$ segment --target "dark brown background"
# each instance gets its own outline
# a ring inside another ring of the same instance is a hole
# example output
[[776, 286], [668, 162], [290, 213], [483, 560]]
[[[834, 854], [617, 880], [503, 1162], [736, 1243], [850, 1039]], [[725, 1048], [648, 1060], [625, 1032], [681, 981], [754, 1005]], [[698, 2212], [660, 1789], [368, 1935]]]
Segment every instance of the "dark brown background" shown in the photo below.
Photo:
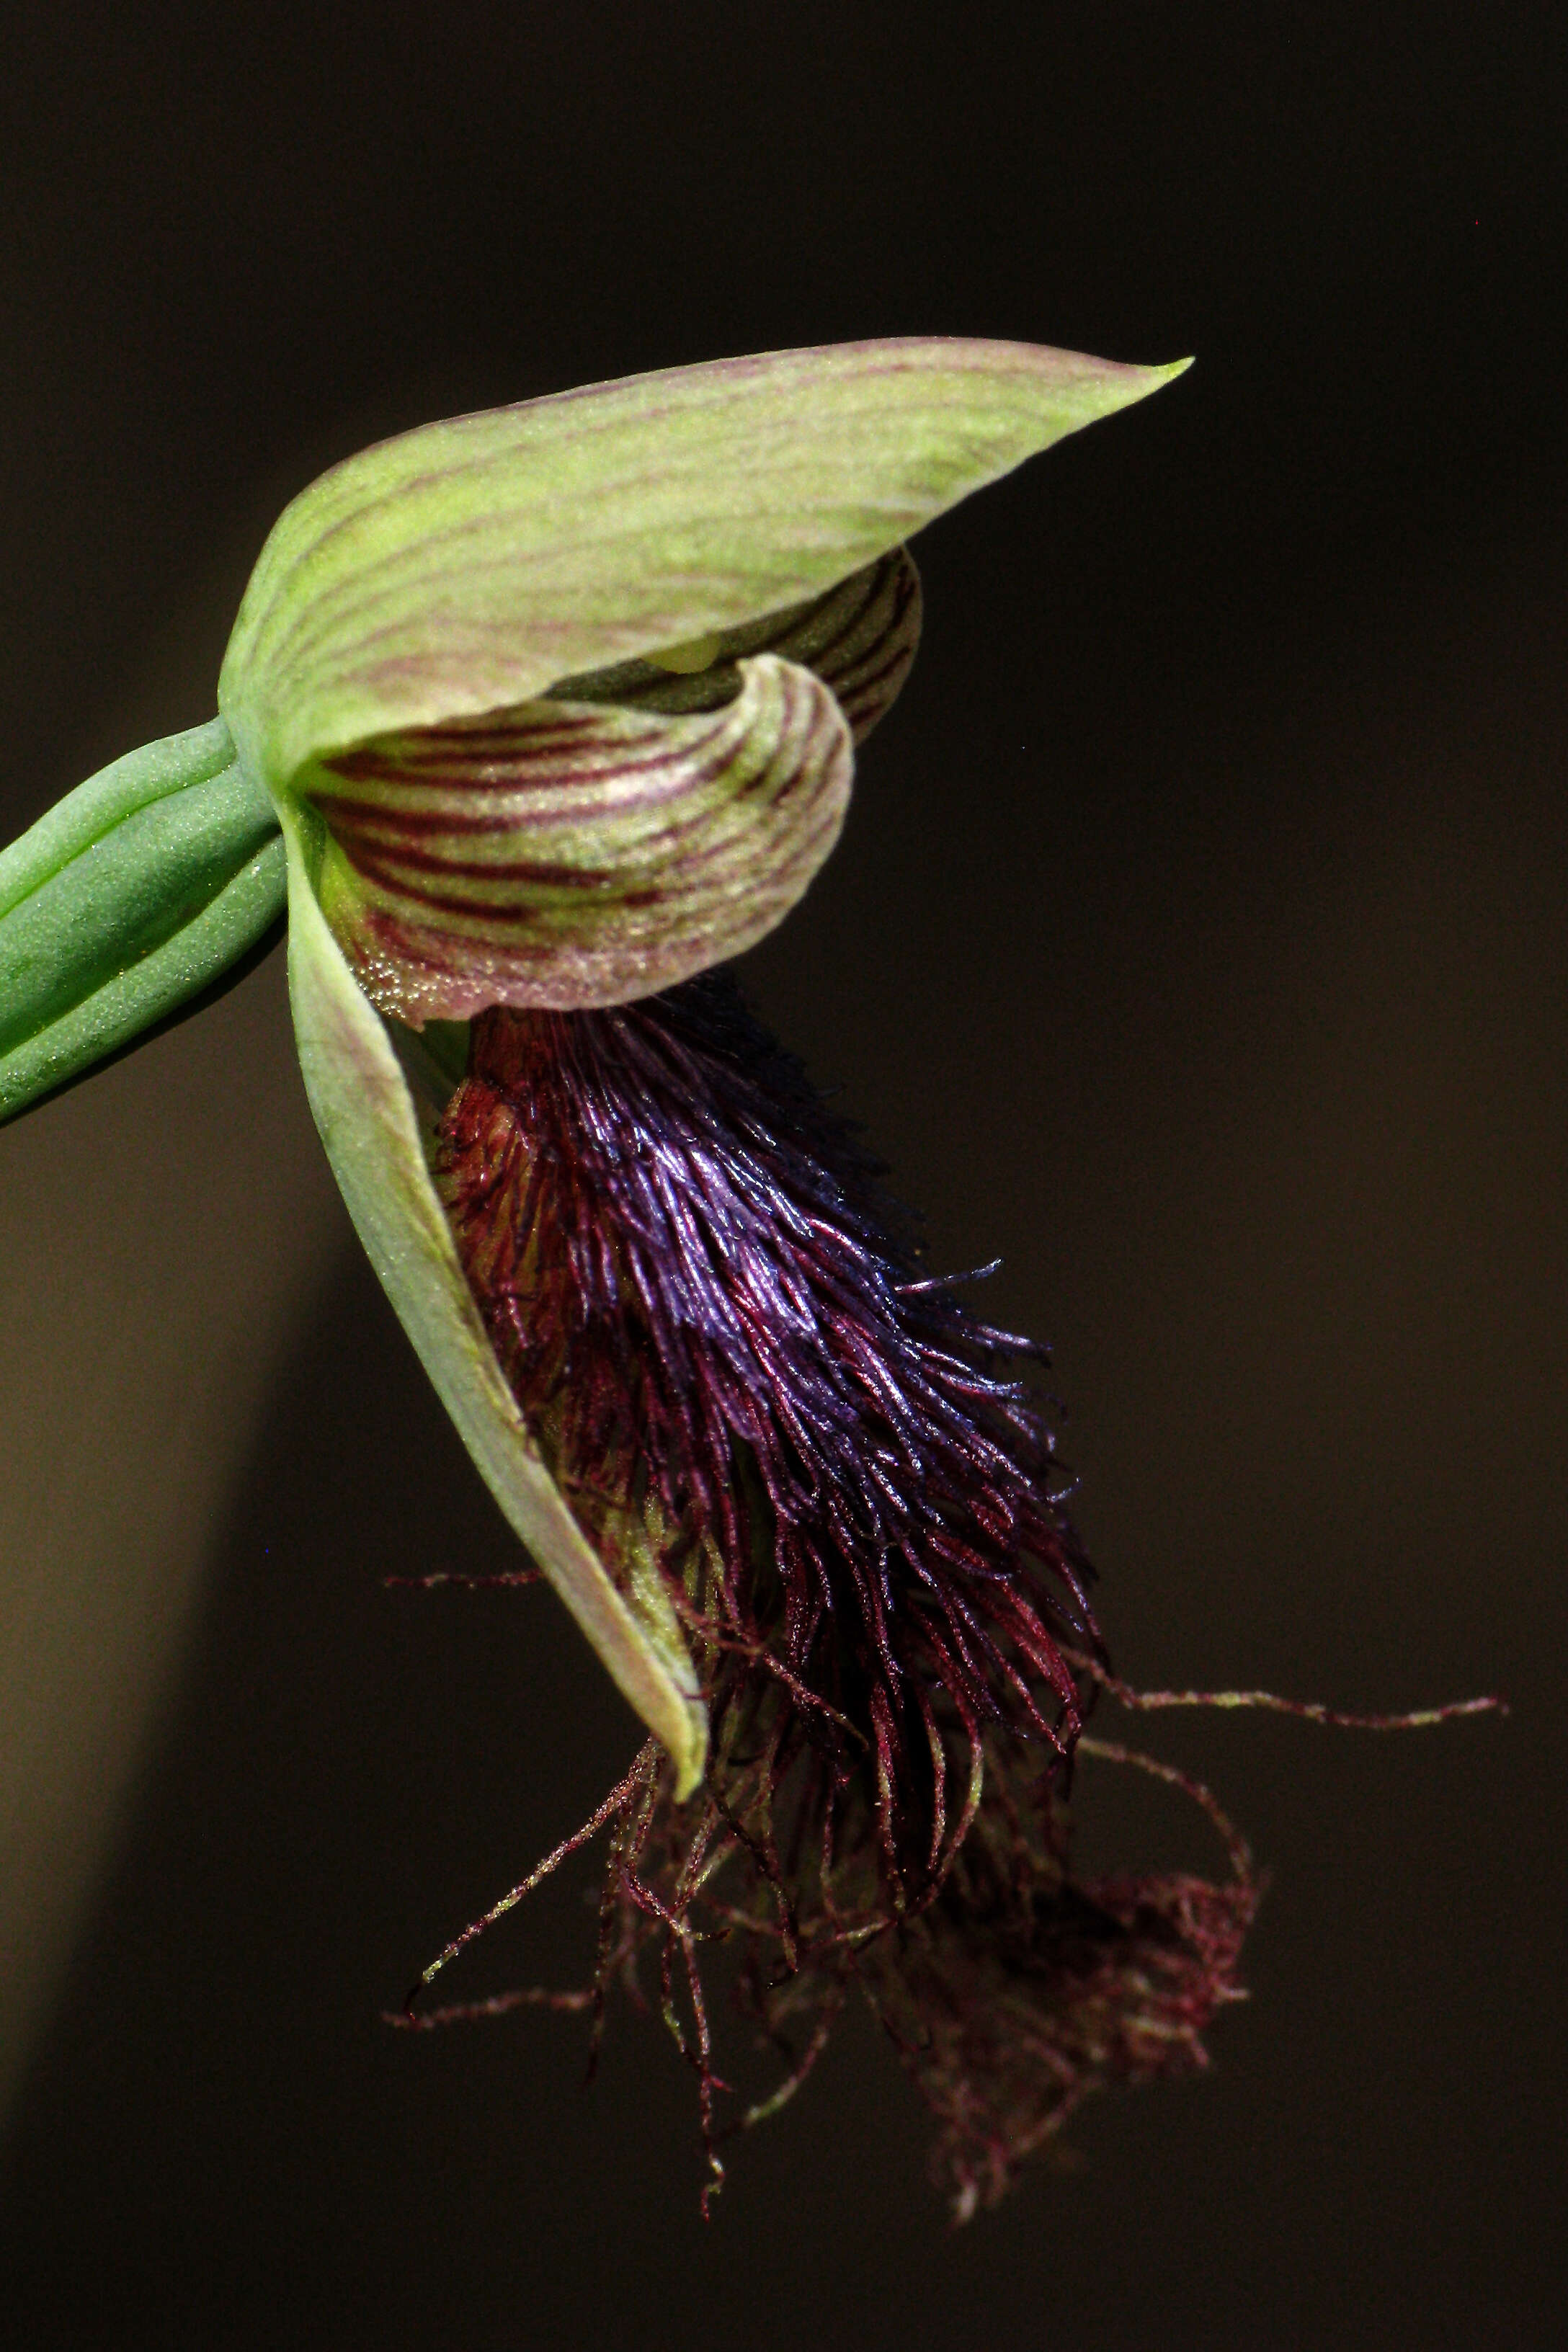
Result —
[[[13, 29], [0, 103], [4, 830], [134, 739], [203, 719], [237, 593], [272, 511], [319, 467], [384, 430], [604, 375], [750, 349], [910, 330], [1009, 334], [1198, 368], [1152, 404], [1061, 449], [928, 534], [929, 639], [906, 701], [870, 751], [843, 851], [750, 973], [774, 1022], [866, 1117], [949, 1264], [1004, 1254], [997, 1311], [1052, 1337], [1110, 1633], [1135, 1679], [1252, 1682], [1372, 1706], [1505, 1686], [1513, 1719], [1384, 1742], [1257, 1719], [1161, 1723], [1157, 1744], [1217, 1781], [1275, 1873], [1250, 1963], [1255, 2000], [1216, 2027], [1212, 2076], [1085, 2115], [1076, 2173], [1044, 2174], [956, 2238], [923, 2183], [921, 2116], [869, 2027], [847, 2033], [807, 2095], [745, 2147], [705, 2230], [689, 2084], [656, 2023], [617, 2022], [598, 2086], [584, 2096], [577, 2027], [538, 2018], [414, 2042], [376, 2023], [418, 1964], [590, 1808], [628, 1753], [632, 1726], [549, 1599], [388, 1594], [381, 1575], [508, 1560], [508, 1541], [330, 1201], [282, 1069], [277, 963], [221, 1010], [0, 1140], [0, 1189], [46, 1166], [58, 1200], [202, 1198], [208, 1222], [151, 1285], [118, 1253], [127, 1368], [277, 1213], [278, 1166], [330, 1242], [256, 1382], [237, 1378], [198, 1612], [16, 2110], [4, 2191], [5, 2309], [28, 2346], [1072, 2347], [1549, 2343], [1559, 2300], [1564, 1493], [1563, 121], [1556, 12], [1392, 0], [1384, 6], [741, 5], [88, 9], [67, 3]], [[1088, 1855], [1206, 1859], [1198, 1828], [1094, 1766], [1081, 1779]], [[592, 1924], [569, 1887], [493, 1940], [469, 1982], [581, 1973]], [[159, 1417], [132, 1452], [158, 1478]], [[99, 1640], [89, 1581], [74, 1641]]]

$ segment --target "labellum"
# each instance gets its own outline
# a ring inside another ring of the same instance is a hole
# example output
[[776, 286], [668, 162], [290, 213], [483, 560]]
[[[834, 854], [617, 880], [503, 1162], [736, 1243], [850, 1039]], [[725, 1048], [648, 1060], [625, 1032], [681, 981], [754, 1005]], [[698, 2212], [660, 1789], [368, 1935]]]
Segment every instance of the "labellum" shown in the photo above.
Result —
[[750, 1748], [786, 1699], [786, 1746], [805, 1742], [828, 1791], [867, 1761], [891, 1895], [912, 1900], [946, 1861], [948, 1790], [969, 1787], [984, 1727], [997, 1724], [1065, 1759], [1081, 1720], [1081, 1697], [1055, 1634], [1093, 1646], [1082, 1563], [1062, 1515], [1047, 1437], [1026, 1392], [995, 1366], [1027, 1345], [989, 1327], [924, 1274], [882, 1204], [868, 1163], [722, 977], [710, 976], [644, 1003], [599, 1013], [488, 1013], [475, 1025], [470, 1076], [443, 1116], [437, 1180], [499, 1360], [576, 1515], [608, 1556], [625, 1542], [660, 1581], [703, 1666], [716, 1741]]
[[1202, 2062], [1201, 2028], [1235, 1987], [1235, 1963], [1254, 1896], [1244, 1862], [1233, 1889], [1162, 1879], [1079, 1888], [1068, 1876], [1064, 1790], [1100, 1649], [1049, 1433], [1011, 1364], [1041, 1360], [1039, 1349], [989, 1324], [928, 1271], [873, 1162], [746, 1008], [732, 979], [716, 973], [615, 1011], [489, 1011], [474, 1024], [468, 1076], [441, 1117], [435, 1177], [498, 1360], [559, 1486], [600, 1554], [672, 1613], [698, 1666], [712, 1731], [705, 1783], [684, 1802], [654, 1742], [592, 1826], [610, 1832], [595, 2000], [651, 1962], [667, 2015], [697, 2072], [713, 2181], [723, 2132], [700, 1961], [707, 1947], [732, 1947], [731, 1989], [784, 2064], [785, 2096], [811, 2066], [847, 1992], [868, 1998], [941, 2123], [934, 2167], [962, 2214], [996, 2194], [1092, 2086]]

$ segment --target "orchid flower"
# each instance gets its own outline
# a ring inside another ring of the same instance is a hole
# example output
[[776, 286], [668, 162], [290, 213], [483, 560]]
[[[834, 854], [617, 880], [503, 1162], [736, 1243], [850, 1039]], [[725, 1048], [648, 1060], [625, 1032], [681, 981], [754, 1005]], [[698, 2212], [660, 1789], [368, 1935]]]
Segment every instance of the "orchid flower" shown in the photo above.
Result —
[[585, 1531], [502, 1370], [432, 1175], [433, 1114], [465, 1068], [464, 1024], [492, 1007], [573, 1010], [644, 1000], [739, 952], [773, 928], [800, 896], [837, 838], [852, 782], [854, 745], [898, 693], [919, 635], [919, 581], [903, 542], [934, 516], [1068, 433], [1143, 396], [1175, 373], [1000, 341], [912, 339], [773, 354], [649, 374], [426, 426], [365, 450], [311, 484], [283, 513], [255, 566], [220, 673], [216, 722], [131, 754], [70, 796], [0, 858], [0, 1116], [11, 1116], [199, 998], [268, 940], [287, 895], [290, 1001], [310, 1108], [359, 1235], [467, 1447], [516, 1532], [672, 1760], [683, 1796], [700, 1780], [707, 1744], [703, 1694], [673, 1606], [641, 1543]]
[[[711, 2186], [722, 2174], [700, 1948], [729, 1944], [735, 1997], [789, 2070], [740, 2120], [772, 2113], [805, 2079], [848, 1992], [869, 2001], [938, 2123], [933, 2167], [961, 2218], [996, 2195], [1090, 2090], [1200, 2063], [1258, 1895], [1247, 1848], [1206, 1791], [1171, 1767], [1083, 1735], [1097, 1688], [1127, 1706], [1254, 1705], [1377, 1728], [1492, 1709], [1493, 1700], [1362, 1719], [1255, 1693], [1134, 1693], [1110, 1674], [1046, 1418], [1014, 1366], [1044, 1351], [982, 1318], [938, 1276], [865, 1151], [717, 969], [782, 921], [833, 848], [852, 788], [855, 747], [898, 695], [917, 647], [921, 594], [906, 541], [958, 499], [1176, 374], [1013, 343], [911, 339], [766, 355], [634, 378], [428, 426], [362, 452], [296, 498], [266, 542], [234, 626], [211, 724], [130, 754], [69, 796], [0, 857], [0, 1120], [26, 1108], [221, 988], [268, 946], [287, 908], [290, 1002], [310, 1105], [359, 1236], [469, 1453], [535, 1566], [567, 1605], [650, 1736], [593, 1819], [445, 1949], [415, 1991], [591, 1836], [609, 1843], [592, 1988], [400, 2013], [418, 2026], [542, 1998], [594, 2009], [652, 1959], [667, 2021], [698, 2075]], [[1229, 1849], [1227, 1884], [1174, 1875], [1073, 1879], [1064, 1798], [1075, 1754], [1137, 1763], [1197, 1799]]]

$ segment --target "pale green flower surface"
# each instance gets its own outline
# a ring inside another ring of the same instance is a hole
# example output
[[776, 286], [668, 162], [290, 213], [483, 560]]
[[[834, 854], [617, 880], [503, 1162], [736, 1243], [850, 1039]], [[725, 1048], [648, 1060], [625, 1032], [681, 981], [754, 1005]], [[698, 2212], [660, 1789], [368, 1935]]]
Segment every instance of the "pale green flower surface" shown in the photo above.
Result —
[[907, 338], [768, 354], [643, 375], [429, 426], [368, 449], [329, 472], [289, 505], [268, 539], [244, 599], [220, 677], [218, 704], [253, 772], [286, 782], [306, 760], [395, 728], [427, 725], [528, 699], [564, 678], [742, 624], [816, 595], [908, 538], [962, 499], [1072, 432], [1147, 395], [1181, 368], [1134, 368], [1030, 345], [942, 338]]
[[311, 1110], [361, 1240], [458, 1431], [502, 1510], [630, 1702], [671, 1754], [682, 1794], [702, 1775], [707, 1727], [695, 1675], [663, 1589], [635, 1557], [602, 1559], [575, 1521], [500, 1372], [427, 1170], [428, 1103], [461, 1074], [462, 1033], [443, 1029], [496, 1003], [569, 1009], [635, 1000], [741, 951], [783, 919], [834, 846], [852, 787], [854, 747], [901, 687], [920, 631], [919, 581], [903, 542], [942, 511], [1067, 435], [1155, 391], [1183, 367], [1135, 368], [1022, 343], [910, 337], [775, 353], [665, 371], [429, 425], [363, 451], [311, 484], [285, 510], [257, 562], [221, 670], [216, 722], [131, 754], [69, 796], [0, 857], [0, 1119], [16, 1115], [198, 1000], [262, 947], [288, 905], [290, 1001]]

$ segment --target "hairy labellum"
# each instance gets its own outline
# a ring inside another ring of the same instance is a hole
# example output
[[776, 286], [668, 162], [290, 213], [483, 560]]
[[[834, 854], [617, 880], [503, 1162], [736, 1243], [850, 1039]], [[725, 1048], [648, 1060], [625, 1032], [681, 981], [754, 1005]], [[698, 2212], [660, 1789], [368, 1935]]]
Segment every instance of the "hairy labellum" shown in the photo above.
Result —
[[492, 1009], [473, 1024], [468, 1076], [443, 1115], [436, 1179], [498, 1359], [574, 1515], [625, 1591], [658, 1594], [697, 1656], [712, 1724], [706, 1780], [684, 1803], [655, 1739], [589, 1823], [443, 1953], [424, 1981], [591, 1836], [608, 1833], [596, 1972], [584, 1993], [521, 1993], [404, 2019], [425, 2025], [539, 2000], [595, 2011], [616, 1981], [640, 2000], [651, 1960], [666, 2020], [697, 2074], [713, 2185], [721, 2179], [719, 2095], [700, 1956], [727, 1944], [733, 1995], [784, 2074], [725, 2129], [770, 2115], [805, 2078], [851, 1992], [868, 2001], [938, 2123], [933, 2167], [961, 2218], [995, 2195], [1092, 2089], [1202, 2062], [1201, 2029], [1226, 1998], [1257, 1893], [1238, 1840], [1229, 1887], [1162, 1877], [1076, 1885], [1068, 1874], [1063, 1787], [1091, 1686], [1108, 1679], [1048, 1433], [1008, 1360], [1042, 1351], [976, 1317], [948, 1283], [931, 1280], [871, 1162], [720, 975], [624, 1007], [569, 1013]]
[[930, 1281], [854, 1139], [746, 1011], [731, 982], [711, 975], [630, 1007], [566, 1014], [493, 1010], [475, 1024], [469, 1077], [445, 1114], [437, 1178], [502, 1368], [579, 1518], [626, 1575], [656, 1570], [704, 1662], [720, 1745], [782, 1691], [836, 1788], [869, 1774], [889, 1876], [900, 1902], [938, 1867], [952, 1772], [973, 1780], [983, 1729], [994, 1725], [1065, 1759], [1081, 1722], [1080, 1694], [1060, 1646], [1094, 1647], [1085, 1579], [1039, 1411], [1002, 1360], [1039, 1350], [979, 1319], [946, 1284]]

